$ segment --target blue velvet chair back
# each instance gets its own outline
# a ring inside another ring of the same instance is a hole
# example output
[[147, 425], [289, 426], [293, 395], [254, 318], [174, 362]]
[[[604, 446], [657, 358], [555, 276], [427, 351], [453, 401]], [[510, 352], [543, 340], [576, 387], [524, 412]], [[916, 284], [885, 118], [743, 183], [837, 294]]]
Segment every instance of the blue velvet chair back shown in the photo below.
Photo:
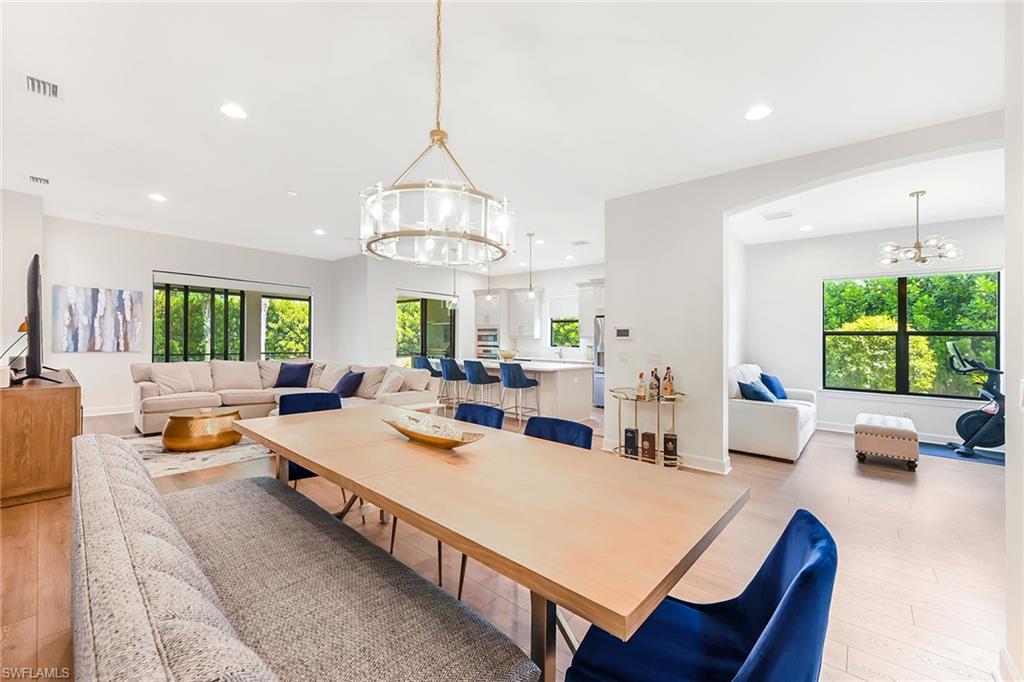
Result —
[[427, 357], [423, 356], [415, 356], [412, 360], [412, 366], [416, 369], [427, 369], [430, 373], [431, 377], [441, 377], [442, 373], [434, 367]]
[[499, 363], [499, 369], [503, 385], [507, 388], [515, 389], [524, 388], [529, 388], [537, 385], [536, 381], [531, 381], [526, 375], [521, 365], [517, 363]]
[[733, 680], [740, 682], [806, 680], [818, 680], [837, 563], [837, 547], [828, 530], [807, 510], [800, 509], [796, 512], [760, 569], [742, 594], [734, 600], [737, 612], [744, 614], [743, 625], [748, 631], [745, 635], [757, 641]]
[[452, 358], [441, 358], [440, 361], [442, 377], [446, 381], [457, 381], [466, 380], [467, 377], [459, 367], [457, 362]]
[[525, 435], [574, 446], [588, 450], [592, 449], [592, 441], [593, 431], [591, 427], [576, 422], [550, 417], [533, 416], [529, 419], [524, 430]]
[[281, 395], [279, 405], [279, 414], [283, 415], [339, 409], [342, 407], [341, 397], [337, 394], [332, 392], [311, 392], [309, 393], [298, 393]]
[[503, 428], [504, 415], [504, 411], [498, 408], [480, 404], [466, 403], [462, 403], [456, 410], [454, 418], [457, 420], [478, 425], [499, 429]]
[[464, 360], [463, 364], [468, 383], [477, 385], [494, 383], [498, 380], [487, 373], [486, 369], [480, 361], [472, 360]]

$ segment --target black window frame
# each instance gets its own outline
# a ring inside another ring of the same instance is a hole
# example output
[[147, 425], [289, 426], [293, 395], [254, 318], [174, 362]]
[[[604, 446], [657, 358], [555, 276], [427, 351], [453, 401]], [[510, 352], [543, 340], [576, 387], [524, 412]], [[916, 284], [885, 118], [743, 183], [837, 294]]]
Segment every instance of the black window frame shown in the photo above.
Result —
[[[930, 337], [934, 336], [976, 338], [985, 337], [994, 339], [995, 369], [1000, 368], [1001, 360], [1002, 307], [1001, 270], [975, 270], [971, 271], [933, 273], [931, 276], [963, 274], [992, 274], [996, 276], [997, 317], [995, 331], [971, 331], [959, 330], [951, 331], [931, 330], [923, 331], [907, 329], [908, 312], [907, 287], [909, 279], [930, 276], [925, 273], [912, 275], [879, 275], [871, 277], [823, 280], [821, 291], [822, 349], [821, 378], [823, 390], [888, 395], [899, 395], [945, 399], [986, 401], [979, 396], [970, 396], [914, 392], [910, 390], [910, 338], [916, 336]], [[893, 331], [847, 331], [825, 330], [825, 287], [829, 281], [847, 281], [853, 279], [897, 279], [897, 329]], [[896, 389], [892, 391], [864, 388], [834, 387], [827, 385], [827, 339], [831, 336], [887, 336], [896, 338]]]
[[[427, 302], [431, 300], [436, 301], [442, 299], [399, 295], [396, 299], [396, 308], [399, 303], [407, 303], [418, 301], [420, 305], [419, 338], [419, 347], [414, 356], [428, 357], [426, 350], [428, 346], [427, 335]], [[449, 322], [452, 331], [451, 335], [450, 354], [445, 357], [456, 357], [457, 345], [456, 306], [449, 304]]]
[[260, 297], [261, 311], [264, 299], [302, 301], [308, 303], [309, 307], [309, 314], [307, 328], [307, 337], [309, 341], [309, 345], [304, 353], [299, 355], [291, 355], [283, 358], [267, 357], [273, 355], [283, 355], [283, 353], [266, 352], [262, 346], [262, 341], [265, 337], [265, 331], [263, 328], [262, 314], [260, 322], [260, 332], [261, 346], [259, 355], [262, 360], [287, 360], [297, 358], [312, 358], [312, 345], [313, 337], [312, 332], [313, 310], [313, 300], [312, 296], [294, 296], [275, 294], [262, 293]]
[[550, 347], [559, 348], [568, 348], [579, 347], [579, 343], [575, 346], [564, 346], [554, 344], [555, 328], [555, 323], [576, 322], [577, 326], [577, 337], [579, 340], [580, 325], [581, 323], [580, 316], [575, 317], [553, 317], [549, 319], [549, 343]]
[[[155, 294], [158, 290], [164, 293], [164, 307], [163, 320], [164, 344], [159, 353], [155, 343], [152, 348], [152, 362], [166, 363], [184, 361], [206, 361], [211, 359], [244, 360], [245, 356], [245, 291], [222, 288], [169, 284], [171, 283], [153, 283], [153, 318], [154, 341], [157, 318], [155, 311], [156, 300]], [[222, 331], [225, 340], [223, 353], [214, 353], [193, 354], [188, 352], [189, 330], [189, 292], [202, 292], [210, 296], [211, 344], [214, 339], [213, 328], [216, 306], [216, 299], [219, 295], [224, 298], [224, 311]], [[171, 291], [181, 291], [183, 295], [182, 310], [182, 353], [172, 355], [170, 351], [171, 336], [170, 324]], [[236, 295], [240, 298], [238, 353], [228, 353], [230, 344], [227, 340], [229, 324], [227, 297]]]

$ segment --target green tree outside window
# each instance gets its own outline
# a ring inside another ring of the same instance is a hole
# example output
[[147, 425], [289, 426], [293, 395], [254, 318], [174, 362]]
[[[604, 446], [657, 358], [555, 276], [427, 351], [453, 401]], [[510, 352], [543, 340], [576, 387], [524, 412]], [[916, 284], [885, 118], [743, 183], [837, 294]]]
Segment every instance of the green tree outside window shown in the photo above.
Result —
[[579, 318], [551, 318], [551, 346], [556, 347], [579, 347]]

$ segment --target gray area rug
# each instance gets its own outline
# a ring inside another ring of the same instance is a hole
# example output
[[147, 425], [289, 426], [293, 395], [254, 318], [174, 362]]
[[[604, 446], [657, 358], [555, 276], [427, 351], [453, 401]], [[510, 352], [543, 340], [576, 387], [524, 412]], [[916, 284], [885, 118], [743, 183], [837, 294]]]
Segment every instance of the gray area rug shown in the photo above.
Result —
[[237, 444], [223, 448], [198, 452], [172, 452], [162, 447], [161, 436], [126, 438], [140, 455], [153, 478], [216, 467], [273, 456], [270, 450], [244, 437]]

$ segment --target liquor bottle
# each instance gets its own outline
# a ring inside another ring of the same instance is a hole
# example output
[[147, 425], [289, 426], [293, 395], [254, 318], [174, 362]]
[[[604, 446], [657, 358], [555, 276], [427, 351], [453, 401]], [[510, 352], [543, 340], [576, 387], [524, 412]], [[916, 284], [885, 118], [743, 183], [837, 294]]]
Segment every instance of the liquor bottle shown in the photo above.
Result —
[[637, 400], [646, 400], [647, 387], [644, 378], [644, 374], [642, 371], [639, 375], [639, 381], [635, 388], [635, 396]]
[[657, 452], [656, 451], [656, 438], [654, 432], [643, 432], [641, 435], [641, 459], [652, 463], [656, 461]]
[[662, 385], [663, 395], [667, 397], [673, 396], [675, 392], [674, 385], [674, 378], [671, 371], [671, 367], [667, 367], [663, 378]]
[[664, 436], [663, 461], [663, 465], [667, 467], [676, 467], [678, 463], [678, 438], [676, 434], [671, 432], [666, 432]]
[[638, 432], [636, 428], [626, 428], [624, 431], [624, 452], [627, 457], [636, 458], [638, 455]]
[[660, 393], [660, 386], [661, 388], [660, 380], [657, 373], [657, 368], [653, 368], [648, 388], [648, 400], [658, 400]]

